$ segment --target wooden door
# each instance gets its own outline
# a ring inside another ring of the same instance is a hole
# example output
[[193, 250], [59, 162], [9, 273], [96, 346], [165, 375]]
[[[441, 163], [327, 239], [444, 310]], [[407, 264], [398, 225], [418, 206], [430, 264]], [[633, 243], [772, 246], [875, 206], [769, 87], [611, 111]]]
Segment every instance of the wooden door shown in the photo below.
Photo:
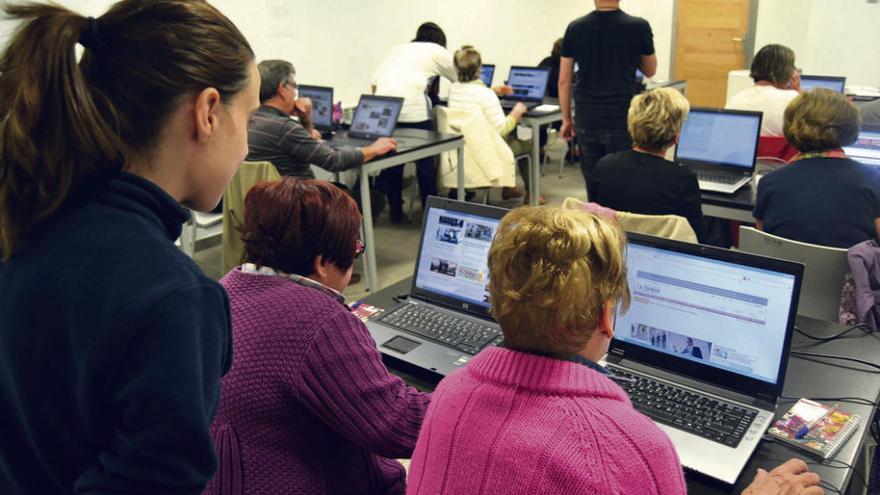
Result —
[[749, 31], [750, 9], [750, 0], [678, 0], [678, 13], [675, 43], [675, 80], [687, 80], [686, 93], [691, 104], [695, 106], [723, 107], [726, 100], [727, 77], [730, 70], [745, 68], [745, 56], [744, 45]]

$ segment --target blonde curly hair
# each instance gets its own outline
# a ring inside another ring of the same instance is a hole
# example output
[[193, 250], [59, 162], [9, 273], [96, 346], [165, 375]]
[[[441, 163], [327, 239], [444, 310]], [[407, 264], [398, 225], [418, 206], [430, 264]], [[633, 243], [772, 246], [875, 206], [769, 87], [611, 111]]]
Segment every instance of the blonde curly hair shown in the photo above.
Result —
[[628, 111], [628, 130], [634, 145], [649, 151], [661, 152], [674, 143], [683, 126], [690, 109], [689, 101], [678, 91], [670, 88], [659, 88], [640, 94], [633, 98]]
[[621, 304], [627, 310], [630, 301], [625, 262], [625, 233], [613, 221], [586, 212], [547, 207], [522, 207], [511, 211], [501, 221], [489, 253], [489, 290], [492, 312], [501, 327], [506, 347], [526, 351], [563, 356], [573, 355], [583, 349], [596, 327], [605, 304], [609, 302]]

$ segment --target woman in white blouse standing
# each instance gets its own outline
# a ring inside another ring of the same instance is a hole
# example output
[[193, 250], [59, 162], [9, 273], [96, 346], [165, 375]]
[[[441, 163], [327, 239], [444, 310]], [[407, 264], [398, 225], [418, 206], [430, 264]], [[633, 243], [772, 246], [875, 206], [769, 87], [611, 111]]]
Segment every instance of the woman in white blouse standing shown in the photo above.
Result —
[[[446, 49], [446, 38], [442, 29], [434, 22], [427, 22], [419, 26], [415, 39], [410, 42], [394, 47], [375, 73], [372, 82], [372, 89], [374, 94], [404, 98], [404, 103], [399, 119], [398, 128], [414, 128], [430, 130], [434, 129], [431, 100], [428, 95], [428, 89], [436, 76], [442, 76], [455, 83], [457, 77], [451, 54]], [[385, 189], [389, 202], [391, 223], [399, 223], [403, 220], [402, 197], [402, 186], [403, 166], [397, 166], [383, 171], [380, 177], [385, 183]], [[423, 208], [427, 195], [437, 195], [436, 174], [436, 166], [433, 157], [417, 161], [417, 175], [421, 199]]]
[[[452, 84], [449, 94], [448, 107], [469, 110], [481, 110], [488, 121], [500, 134], [507, 142], [516, 157], [530, 152], [532, 148], [532, 140], [519, 140], [514, 132], [521, 118], [527, 111], [526, 106], [518, 102], [506, 117], [497, 94], [502, 93], [508, 88], [489, 88], [481, 81], [480, 76], [482, 62], [480, 53], [472, 46], [466, 45], [455, 52], [454, 63], [458, 72], [459, 82]], [[519, 170], [528, 191], [529, 189], [529, 175], [527, 167], [523, 161], [518, 161]], [[540, 200], [542, 204], [547, 203], [542, 196]], [[507, 192], [505, 198], [514, 196]]]

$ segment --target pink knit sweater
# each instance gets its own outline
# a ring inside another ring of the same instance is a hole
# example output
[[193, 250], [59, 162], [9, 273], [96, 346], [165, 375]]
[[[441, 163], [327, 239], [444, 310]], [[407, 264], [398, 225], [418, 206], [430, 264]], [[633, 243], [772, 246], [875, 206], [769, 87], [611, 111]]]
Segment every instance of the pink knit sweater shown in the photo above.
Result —
[[221, 401], [211, 429], [219, 459], [219, 470], [207, 489], [206, 495], [270, 495], [289, 494], [328, 495], [403, 495], [405, 480], [403, 466], [391, 459], [411, 455], [430, 396], [405, 385], [401, 379], [389, 374], [365, 325], [327, 291], [306, 287], [287, 278], [244, 273], [236, 268], [221, 280], [230, 297], [233, 326], [233, 365], [221, 383]]
[[497, 348], [488, 348], [472, 359], [467, 366], [446, 377], [437, 388], [423, 424], [412, 460], [407, 493], [428, 495], [461, 494], [685, 494], [686, 488], [678, 457], [668, 437], [646, 417], [634, 410], [622, 389], [600, 373], [581, 364]]

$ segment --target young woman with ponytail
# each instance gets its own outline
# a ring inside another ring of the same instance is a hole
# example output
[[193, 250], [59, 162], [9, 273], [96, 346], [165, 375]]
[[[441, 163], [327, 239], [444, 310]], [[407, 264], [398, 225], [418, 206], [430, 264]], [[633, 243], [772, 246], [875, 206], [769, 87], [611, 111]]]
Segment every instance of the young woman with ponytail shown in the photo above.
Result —
[[[99, 18], [85, 18], [56, 5], [7, 3], [2, 10], [20, 24], [0, 58], [0, 348], [0, 493], [54, 493], [198, 494], [213, 475], [216, 465], [209, 429], [219, 398], [219, 378], [231, 365], [229, 308], [226, 293], [173, 245], [188, 215], [186, 208], [212, 210], [247, 151], [247, 121], [258, 106], [259, 77], [249, 43], [228, 19], [206, 2], [197, 0], [122, 0]], [[77, 43], [84, 48], [77, 61]]]

